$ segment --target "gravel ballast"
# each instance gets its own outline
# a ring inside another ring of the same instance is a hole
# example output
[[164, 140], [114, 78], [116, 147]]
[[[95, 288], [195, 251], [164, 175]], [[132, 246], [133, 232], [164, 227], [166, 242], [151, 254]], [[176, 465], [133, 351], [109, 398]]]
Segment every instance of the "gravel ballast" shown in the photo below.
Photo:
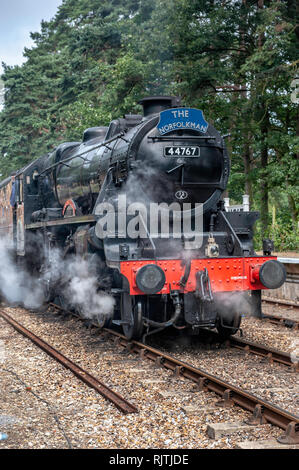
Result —
[[[92, 334], [79, 322], [72, 319], [68, 321], [50, 313], [34, 313], [18, 308], [5, 308], [7, 313], [86, 370], [97, 377], [139, 408], [139, 414], [124, 415], [95, 391], [89, 388], [63, 367], [1, 319], [0, 348], [0, 384], [3, 397], [0, 407], [0, 432], [8, 433], [8, 439], [0, 442], [0, 448], [37, 448], [160, 449], [170, 449], [235, 448], [238, 441], [275, 438], [282, 434], [282, 430], [269, 424], [255, 427], [250, 431], [237, 432], [231, 436], [215, 440], [209, 439], [206, 432], [209, 423], [245, 421], [251, 415], [238, 407], [228, 408], [214, 407], [219, 398], [211, 392], [199, 392], [193, 383], [175, 376], [169, 371], [154, 368], [153, 364], [139, 359], [96, 334]], [[253, 356], [245, 356], [241, 351], [220, 349], [205, 349], [183, 340], [166, 351], [181, 359], [203, 369], [254, 394], [260, 393], [261, 397], [293, 413], [297, 413], [298, 374], [290, 373], [285, 366], [268, 364]], [[243, 320], [244, 337], [259, 342], [289, 352], [299, 333], [249, 318]], [[190, 413], [190, 405], [199, 411]]]

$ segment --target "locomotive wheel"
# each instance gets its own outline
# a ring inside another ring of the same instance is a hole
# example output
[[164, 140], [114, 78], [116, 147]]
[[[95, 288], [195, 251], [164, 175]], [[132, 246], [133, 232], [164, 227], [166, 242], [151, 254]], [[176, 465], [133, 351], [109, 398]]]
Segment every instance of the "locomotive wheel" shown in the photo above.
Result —
[[234, 334], [237, 332], [239, 327], [240, 327], [241, 321], [241, 315], [236, 313], [233, 313], [230, 318], [221, 318], [219, 317], [218, 323], [216, 327], [219, 334], [223, 339], [225, 339]]
[[132, 296], [128, 293], [123, 293], [121, 299], [121, 321], [125, 323], [122, 324], [123, 331], [127, 339], [140, 339], [142, 335], [143, 329], [142, 309], [142, 305], [140, 301], [136, 301], [134, 296]]

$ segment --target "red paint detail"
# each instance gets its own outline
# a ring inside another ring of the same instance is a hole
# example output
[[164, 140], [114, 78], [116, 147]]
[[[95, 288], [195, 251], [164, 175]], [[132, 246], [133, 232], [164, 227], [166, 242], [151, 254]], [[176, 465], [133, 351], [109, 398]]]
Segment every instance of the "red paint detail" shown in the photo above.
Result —
[[71, 198], [70, 200], [67, 200], [63, 208], [63, 209], [62, 213], [64, 217], [64, 215], [67, 208], [70, 207], [73, 209], [73, 216], [77, 215], [76, 214], [76, 207], [74, 202]]
[[180, 280], [184, 273], [185, 268], [182, 264], [182, 260], [162, 260], [132, 261], [124, 261], [120, 263], [120, 272], [128, 279], [131, 295], [144, 295], [144, 293], [138, 289], [136, 282], [136, 275], [139, 269], [148, 264], [156, 264], [163, 269], [166, 279], [165, 285], [159, 294], [165, 294], [170, 293], [169, 284], [172, 290], [180, 290], [182, 293], [195, 292], [196, 288], [196, 272], [207, 268], [211, 285], [212, 292], [223, 292], [242, 291], [266, 289], [259, 280], [259, 270], [264, 262], [277, 259], [277, 257], [268, 256], [264, 257], [258, 257], [236, 258], [205, 258], [192, 260], [190, 274], [185, 288], [180, 287]]
[[259, 273], [261, 266], [261, 264], [257, 264], [259, 265], [251, 266], [250, 279], [251, 283], [261, 282], [260, 281], [259, 277]]

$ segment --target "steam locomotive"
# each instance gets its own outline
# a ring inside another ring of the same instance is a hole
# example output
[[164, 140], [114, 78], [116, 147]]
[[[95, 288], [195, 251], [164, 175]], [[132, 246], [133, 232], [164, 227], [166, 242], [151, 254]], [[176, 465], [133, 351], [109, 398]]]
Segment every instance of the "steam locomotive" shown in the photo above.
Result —
[[[246, 301], [255, 315], [261, 315], [261, 290], [266, 288], [275, 289], [282, 285], [286, 277], [284, 266], [272, 255], [273, 243], [269, 240], [263, 241], [263, 256], [256, 255], [253, 246], [253, 227], [259, 213], [249, 211], [229, 212], [225, 210], [222, 195], [227, 186], [230, 170], [230, 163], [224, 139], [216, 129], [206, 121], [201, 110], [184, 107], [178, 97], [158, 96], [145, 98], [139, 102], [143, 107], [143, 115], [130, 114], [112, 121], [108, 127], [88, 128], [84, 133], [82, 142], [62, 143], [53, 152], [39, 158], [0, 183], [0, 234], [8, 236], [13, 240], [16, 257], [28, 266], [37, 275], [47, 268], [54, 248], [62, 249], [63, 257], [75, 256], [86, 260], [91, 271], [97, 273], [98, 289], [115, 297], [116, 303], [112, 318], [98, 315], [98, 324], [103, 327], [113, 323], [121, 326], [126, 337], [137, 339], [169, 327], [184, 329], [192, 334], [197, 334], [200, 328], [216, 328], [223, 337], [236, 333], [240, 327], [241, 317]], [[56, 282], [55, 286], [48, 282], [48, 298], [58, 297], [63, 305], [63, 280]]]

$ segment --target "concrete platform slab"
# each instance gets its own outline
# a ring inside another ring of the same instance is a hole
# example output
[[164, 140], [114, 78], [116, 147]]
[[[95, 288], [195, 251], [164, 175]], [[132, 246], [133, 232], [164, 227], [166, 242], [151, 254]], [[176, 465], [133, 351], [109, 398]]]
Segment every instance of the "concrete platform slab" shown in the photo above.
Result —
[[134, 368], [129, 370], [128, 369], [127, 373], [132, 374], [148, 374], [148, 370], [139, 368]]
[[161, 398], [171, 398], [182, 395], [182, 392], [176, 391], [159, 391], [159, 394]]
[[295, 449], [299, 450], [299, 445], [291, 445], [281, 444], [275, 440], [273, 439], [269, 439], [271, 440], [252, 441], [248, 441], [240, 442], [236, 444], [236, 448], [241, 449]]
[[165, 380], [161, 379], [152, 379], [148, 378], [150, 379], [144, 379], [143, 382], [147, 384], [158, 384], [165, 383]]
[[228, 422], [226, 423], [221, 423], [209, 424], [207, 428], [207, 433], [209, 438], [214, 439], [218, 439], [222, 437], [222, 436], [226, 436], [232, 434], [236, 432], [249, 431], [253, 429], [253, 427], [249, 425], [244, 424], [241, 422], [234, 422], [232, 423]]
[[181, 408], [184, 413], [188, 415], [200, 415], [212, 413], [216, 411], [218, 411], [218, 409], [211, 407], [206, 407], [198, 405], [186, 405]]

